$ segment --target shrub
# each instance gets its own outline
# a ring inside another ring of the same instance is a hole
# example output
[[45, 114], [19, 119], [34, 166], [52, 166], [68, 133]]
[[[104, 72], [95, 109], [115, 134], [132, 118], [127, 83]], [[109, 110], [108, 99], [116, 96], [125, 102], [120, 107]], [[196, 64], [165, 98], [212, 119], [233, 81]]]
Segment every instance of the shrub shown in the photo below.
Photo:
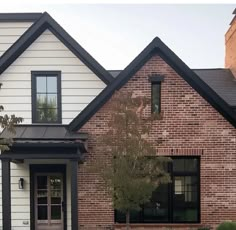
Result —
[[217, 230], [236, 230], [236, 223], [234, 222], [224, 222], [220, 224], [217, 228]]

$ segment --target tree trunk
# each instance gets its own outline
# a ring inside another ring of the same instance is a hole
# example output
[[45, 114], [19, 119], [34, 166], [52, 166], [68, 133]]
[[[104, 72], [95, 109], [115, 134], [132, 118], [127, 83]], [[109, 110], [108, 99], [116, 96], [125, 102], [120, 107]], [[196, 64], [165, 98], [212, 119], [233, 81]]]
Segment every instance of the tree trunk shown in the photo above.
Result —
[[130, 228], [130, 212], [131, 211], [127, 210], [126, 215], [126, 230], [129, 230]]

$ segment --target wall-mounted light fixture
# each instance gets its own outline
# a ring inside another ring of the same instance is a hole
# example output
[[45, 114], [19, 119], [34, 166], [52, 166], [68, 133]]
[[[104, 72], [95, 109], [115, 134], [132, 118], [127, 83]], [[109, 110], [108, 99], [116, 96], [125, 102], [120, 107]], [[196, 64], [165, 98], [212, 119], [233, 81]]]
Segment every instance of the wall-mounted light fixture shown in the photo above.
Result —
[[19, 189], [24, 189], [24, 179], [22, 178], [20, 178], [18, 182]]

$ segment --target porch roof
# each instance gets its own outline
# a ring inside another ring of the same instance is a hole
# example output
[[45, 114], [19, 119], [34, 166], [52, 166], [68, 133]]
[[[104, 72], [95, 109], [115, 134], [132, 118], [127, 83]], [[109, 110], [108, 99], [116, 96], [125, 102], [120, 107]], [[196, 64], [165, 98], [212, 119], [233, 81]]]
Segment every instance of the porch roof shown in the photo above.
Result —
[[0, 159], [9, 158], [13, 160], [22, 159], [77, 159], [82, 162], [83, 158], [83, 153], [87, 153], [86, 146], [86, 141], [89, 136], [85, 133], [80, 133], [72, 132], [68, 131], [64, 125], [16, 125], [14, 134], [5, 128], [0, 135], [0, 139], [12, 139], [13, 141], [9, 151], [5, 151], [0, 155]]
[[3, 131], [0, 135], [0, 138], [4, 138], [8, 139], [10, 138], [16, 140], [62, 140], [60, 141], [65, 140], [63, 141], [70, 140], [79, 140], [84, 141], [88, 138], [88, 134], [86, 133], [82, 133], [72, 132], [67, 130], [67, 126], [63, 125], [36, 125], [32, 124], [34, 125], [17, 125], [14, 127], [15, 131], [15, 133], [8, 131], [10, 130], [4, 129]]

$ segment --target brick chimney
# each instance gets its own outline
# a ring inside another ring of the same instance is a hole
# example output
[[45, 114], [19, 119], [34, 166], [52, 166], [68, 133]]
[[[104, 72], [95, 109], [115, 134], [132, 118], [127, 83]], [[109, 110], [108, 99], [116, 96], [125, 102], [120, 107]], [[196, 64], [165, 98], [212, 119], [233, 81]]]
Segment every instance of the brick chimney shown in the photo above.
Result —
[[228, 30], [225, 35], [225, 68], [230, 68], [232, 72], [236, 79], [236, 8], [233, 13], [234, 14], [234, 18], [232, 20], [230, 24], [230, 28]]

